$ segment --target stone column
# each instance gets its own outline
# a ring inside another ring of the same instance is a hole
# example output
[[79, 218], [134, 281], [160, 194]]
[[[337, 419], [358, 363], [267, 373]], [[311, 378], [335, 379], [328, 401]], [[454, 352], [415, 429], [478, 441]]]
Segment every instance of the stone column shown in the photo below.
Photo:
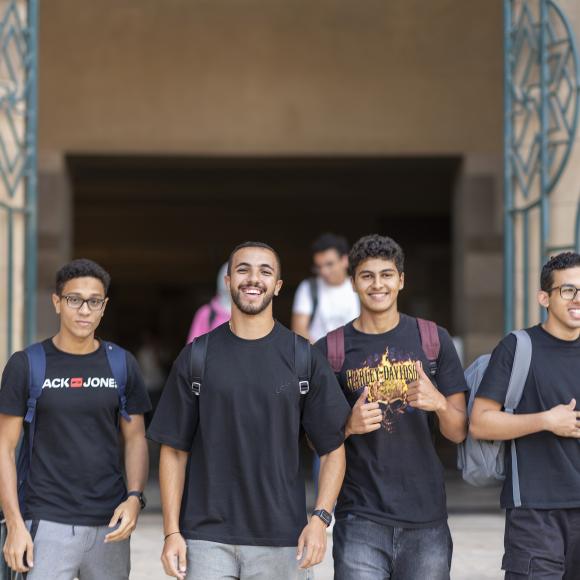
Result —
[[[521, 213], [514, 223], [515, 251], [514, 283], [515, 291], [515, 326], [520, 327], [539, 323], [543, 312], [538, 304], [536, 294], [540, 284], [541, 267], [549, 257], [541, 254], [541, 212], [537, 206], [529, 211], [529, 225], [527, 239], [524, 234], [524, 218]], [[560, 177], [549, 194], [546, 208], [548, 219], [548, 236], [545, 243], [549, 255], [574, 248], [580, 191], [580, 135], [576, 129], [571, 150]], [[572, 55], [565, 43], [551, 49], [548, 55], [548, 64], [551, 75], [566, 67], [570, 83], [563, 77], [562, 82], [552, 82], [548, 88], [551, 92], [557, 85], [559, 101], [551, 97], [548, 123], [550, 130], [548, 138], [552, 144], [569, 139], [564, 124], [572, 125], [576, 89], [579, 79], [575, 78]], [[535, 140], [540, 127], [540, 120], [532, 104], [529, 110], [532, 114], [528, 117], [522, 108], [516, 118], [514, 130], [517, 137], [523, 139], [519, 153], [523, 163], [533, 167], [534, 152], [539, 155], [538, 144]], [[517, 69], [515, 75], [517, 81], [525, 80], [528, 67], [528, 56], [533, 64], [528, 80], [528, 97], [539, 101], [540, 95], [537, 85], [540, 81], [540, 69], [537, 53], [532, 52], [535, 44], [525, 41], [521, 45]], [[539, 172], [532, 178], [522, 173], [522, 180], [527, 183], [528, 197], [524, 197], [520, 182], [515, 182], [515, 205], [519, 208], [524, 208], [540, 198]], [[576, 41], [580, 41], [580, 6], [576, 0], [557, 0], [559, 6], [570, 22]], [[567, 33], [555, 10], [548, 6], [548, 13], [554, 38], [565, 38]], [[560, 146], [547, 151], [549, 156], [554, 155], [548, 179], [553, 178], [564, 157], [565, 147]], [[540, 0], [520, 0], [516, 3], [518, 15], [523, 4], [527, 4], [535, 21], [540, 21]], [[528, 258], [527, 271], [525, 270], [524, 257], [527, 253]], [[569, 98], [572, 105], [569, 110], [565, 108]], [[522, 87], [518, 87], [515, 91], [521, 93]], [[526, 292], [528, 301], [526, 309], [525, 299]]]
[[25, 64], [20, 48], [27, 43], [22, 26], [26, 21], [26, 1], [12, 2], [0, 0], [0, 17], [4, 24], [0, 38], [0, 136], [0, 344], [0, 366], [4, 364], [11, 353], [23, 347], [25, 315], [25, 269], [26, 195], [24, 173], [26, 166], [25, 131], [26, 98], [24, 94], [25, 76]]
[[467, 365], [478, 356], [491, 350], [502, 335], [503, 325], [503, 257], [502, 184], [503, 172], [501, 155], [471, 155], [465, 157], [460, 177], [457, 184], [453, 210], [453, 237], [455, 270], [454, 289], [454, 308], [455, 326], [463, 340], [464, 361]]
[[[560, 247], [573, 246], [580, 240], [576, 240], [576, 222], [580, 208], [580, 129], [577, 128], [571, 153], [563, 174], [551, 196], [550, 235], [550, 246]], [[559, 4], [569, 20], [577, 45], [580, 41], [580, 3], [576, 0], [559, 0]], [[564, 83], [561, 94], [562, 98], [566, 98], [570, 88]], [[580, 79], [576, 77], [575, 82], [580, 85]]]
[[37, 338], [42, 339], [53, 334], [58, 330], [56, 317], [51, 302], [51, 295], [54, 291], [55, 283], [55, 273], [61, 266], [72, 258], [72, 221], [73, 207], [70, 183], [64, 155], [58, 151], [41, 151], [39, 155], [38, 172], [39, 203], [38, 208], [38, 279], [37, 302]]

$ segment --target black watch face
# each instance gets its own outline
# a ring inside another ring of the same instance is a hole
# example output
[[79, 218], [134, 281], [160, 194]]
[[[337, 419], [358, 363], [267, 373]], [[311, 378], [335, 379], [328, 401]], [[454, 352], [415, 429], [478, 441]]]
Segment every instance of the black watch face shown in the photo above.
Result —
[[322, 519], [324, 523], [328, 526], [331, 524], [332, 520], [332, 516], [325, 510], [317, 510], [313, 513]]
[[129, 496], [133, 496], [138, 498], [140, 504], [140, 508], [143, 509], [146, 507], [146, 499], [144, 493], [136, 492], [131, 492], [127, 495]]

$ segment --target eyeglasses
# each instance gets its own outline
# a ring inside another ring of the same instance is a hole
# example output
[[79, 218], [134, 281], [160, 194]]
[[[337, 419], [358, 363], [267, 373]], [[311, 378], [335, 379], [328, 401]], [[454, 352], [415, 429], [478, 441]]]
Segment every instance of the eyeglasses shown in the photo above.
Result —
[[94, 312], [99, 311], [102, 309], [106, 299], [100, 298], [95, 298], [83, 299], [82, 297], [75, 295], [63, 295], [60, 297], [65, 299], [68, 307], [79, 310], [82, 308], [85, 303], [88, 305], [89, 310]]
[[575, 299], [577, 295], [580, 290], [580, 288], [576, 288], [575, 286], [566, 284], [550, 289], [549, 292], [551, 292], [555, 290], [559, 290], [560, 295], [563, 299], [567, 301], [571, 301]]

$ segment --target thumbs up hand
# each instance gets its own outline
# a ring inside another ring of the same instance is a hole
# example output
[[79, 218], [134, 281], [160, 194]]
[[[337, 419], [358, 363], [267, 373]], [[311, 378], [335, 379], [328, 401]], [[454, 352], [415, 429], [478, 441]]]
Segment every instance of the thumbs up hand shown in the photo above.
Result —
[[368, 433], [379, 429], [383, 418], [383, 414], [378, 403], [367, 403], [368, 387], [365, 387], [353, 407], [346, 426], [345, 435], [347, 438], [351, 435], [355, 434], [359, 435]]
[[446, 410], [447, 405], [447, 401], [445, 397], [433, 384], [425, 372], [420, 361], [415, 362], [418, 378], [414, 381], [408, 384], [407, 397], [407, 403], [414, 408], [426, 411], [433, 411], [437, 412]]

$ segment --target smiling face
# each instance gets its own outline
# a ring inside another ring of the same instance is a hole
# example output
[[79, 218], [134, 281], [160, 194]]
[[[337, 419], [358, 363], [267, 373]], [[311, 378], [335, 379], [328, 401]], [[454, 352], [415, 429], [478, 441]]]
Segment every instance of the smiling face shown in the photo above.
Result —
[[552, 291], [539, 291], [538, 296], [539, 303], [548, 309], [548, 324], [565, 333], [575, 332], [580, 330], [580, 292], [576, 292], [576, 296], [572, 299], [567, 300], [561, 296], [561, 287], [567, 287], [580, 288], [580, 267], [575, 267], [559, 270], [555, 270], [552, 275]]
[[[60, 332], [67, 334], [77, 339], [85, 339], [93, 336], [103, 316], [108, 300], [105, 296], [105, 289], [103, 284], [98, 278], [90, 277], [79, 277], [67, 281], [62, 288], [61, 295], [53, 294], [52, 299], [55, 310], [60, 319]], [[80, 300], [85, 301], [80, 308], [69, 307], [69, 302], [73, 304]], [[94, 309], [89, 308], [88, 300]]]
[[369, 258], [357, 265], [353, 278], [353, 288], [358, 295], [361, 303], [361, 308], [372, 313], [383, 313], [393, 309], [397, 310], [397, 301], [398, 293], [404, 288], [404, 273], [399, 273], [393, 261], [381, 258]]
[[246, 247], [237, 251], [232, 258], [232, 262], [230, 275], [226, 277], [226, 282], [229, 288], [234, 305], [242, 312], [249, 315], [256, 315], [266, 310], [271, 304], [273, 297], [278, 294], [282, 286], [282, 282], [279, 278], [278, 263], [274, 253], [264, 248], [256, 247]]

